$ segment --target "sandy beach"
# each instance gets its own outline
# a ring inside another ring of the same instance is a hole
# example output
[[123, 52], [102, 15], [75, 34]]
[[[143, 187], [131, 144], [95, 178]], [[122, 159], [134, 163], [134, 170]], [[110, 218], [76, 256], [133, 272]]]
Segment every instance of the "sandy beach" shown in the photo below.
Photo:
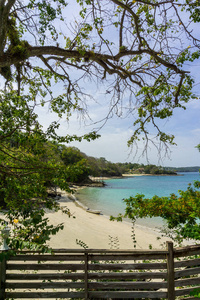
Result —
[[[110, 221], [108, 217], [103, 215], [98, 215], [86, 212], [86, 211], [76, 205], [74, 201], [70, 200], [66, 193], [62, 193], [62, 196], [59, 201], [61, 206], [67, 206], [70, 210], [71, 214], [76, 218], [70, 217], [60, 211], [58, 212], [51, 212], [47, 214], [52, 224], [64, 223], [64, 230], [60, 231], [57, 235], [52, 237], [49, 244], [54, 248], [66, 248], [75, 249], [81, 247], [76, 242], [76, 240], [80, 240], [87, 244], [89, 248], [93, 248], [110, 249], [116, 242], [116, 246], [121, 249], [134, 249], [134, 244], [131, 236], [132, 234], [132, 227], [131, 223], [123, 222]], [[139, 226], [135, 226], [136, 249], [148, 249], [150, 243], [154, 249], [160, 249], [162, 248], [161, 244], [170, 239], [161, 237], [160, 233], [150, 228]], [[160, 241], [156, 238], [160, 236]]]

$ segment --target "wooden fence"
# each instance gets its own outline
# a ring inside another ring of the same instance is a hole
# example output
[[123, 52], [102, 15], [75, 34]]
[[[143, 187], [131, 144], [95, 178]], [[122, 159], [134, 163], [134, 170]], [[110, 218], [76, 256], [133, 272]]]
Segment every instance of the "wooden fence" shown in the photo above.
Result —
[[199, 296], [191, 296], [192, 292], [197, 294], [200, 287], [200, 245], [191, 246], [183, 248], [173, 248], [173, 243], [168, 242], [166, 250], [89, 250], [72, 250], [66, 249], [54, 250], [54, 254], [42, 254], [38, 252], [31, 252], [27, 251], [20, 252], [6, 260], [2, 261], [0, 265], [0, 299], [39, 299], [43, 298], [66, 299], [146, 299], [156, 299], [161, 298], [173, 300], [178, 296], [180, 300], [182, 296], [190, 297], [185, 299], [199, 299]]

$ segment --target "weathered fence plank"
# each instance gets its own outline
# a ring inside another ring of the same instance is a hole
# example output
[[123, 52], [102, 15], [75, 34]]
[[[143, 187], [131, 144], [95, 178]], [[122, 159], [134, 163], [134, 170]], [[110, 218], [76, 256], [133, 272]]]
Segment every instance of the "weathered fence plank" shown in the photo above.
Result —
[[195, 267], [197, 268], [192, 268], [176, 271], [175, 272], [175, 279], [182, 277], [193, 275], [195, 275], [200, 274], [200, 267]]
[[52, 273], [38, 274], [7, 274], [6, 277], [7, 280], [27, 280], [25, 281], [32, 280], [53, 280], [57, 279], [57, 280], [61, 279], [65, 280], [69, 279], [74, 280], [79, 280], [77, 279], [83, 280], [85, 275], [83, 274], [85, 273], [57, 273], [59, 272], [51, 274]]
[[104, 264], [97, 263], [93, 264], [90, 264], [88, 267], [89, 270], [154, 270], [165, 269], [165, 271], [167, 267], [167, 263], [142, 263], [128, 264], [124, 263], [124, 264], [117, 263], [109, 264]]
[[[88, 254], [88, 259], [89, 261], [93, 260], [97, 261], [120, 260], [126, 260], [124, 261], [133, 260], [145, 260], [148, 255], [148, 259], [152, 259], [156, 260], [165, 259], [166, 257], [166, 251], [161, 252], [163, 253], [155, 252], [154, 250], [154, 253], [147, 253], [149, 254], [143, 253], [142, 254], [136, 253], [128, 254], [124, 253], [124, 254], [113, 253], [109, 255], [107, 254]], [[10, 261], [25, 261], [23, 260], [30, 261], [80, 261], [84, 261], [84, 255], [82, 254], [78, 255], [70, 254], [66, 254], [60, 255], [56, 254], [50, 255], [52, 254], [42, 254], [38, 255], [34, 254], [30, 255], [21, 254], [10, 258]]]
[[66, 299], [71, 298], [75, 298], [75, 299], [79, 298], [84, 299], [84, 292], [26, 292], [28, 293], [20, 292], [8, 292], [5, 294], [6, 298], [20, 299], [29, 298], [27, 299], [44, 298], [49, 298], [53, 299], [62, 298]]
[[84, 270], [84, 264], [9, 264], [8, 262], [7, 269], [8, 270], [45, 270], [71, 270], [75, 271], [80, 270]]
[[126, 261], [131, 260], [144, 260], [148, 257], [149, 261], [151, 259], [158, 260], [162, 259], [166, 259], [166, 253], [158, 253], [158, 251], [155, 253], [150, 253], [146, 254], [144, 253], [138, 254], [140, 253], [124, 254], [118, 254], [114, 253], [109, 255], [110, 254], [104, 255], [106, 254], [89, 254], [88, 256], [88, 260], [103, 261], [108, 261], [108, 260], [112, 261], [122, 260]]
[[[150, 254], [162, 254], [160, 253], [166, 254], [168, 253], [167, 250], [149, 250], [133, 249], [135, 250], [129, 249], [113, 249], [115, 250], [109, 249], [52, 249], [51, 253], [49, 253], [54, 255], [59, 253], [66, 254], [75, 254], [73, 253], [80, 254], [86, 254], [84, 253], [92, 254], [96, 253], [97, 254], [112, 254], [131, 254], [135, 255], [140, 254], [144, 254], [148, 256]], [[39, 254], [43, 255], [43, 253], [44, 252], [40, 251], [23, 250], [23, 254], [36, 254], [41, 253]], [[22, 253], [21, 251], [17, 251], [18, 254]]]
[[152, 298], [150, 299], [157, 298], [167, 298], [167, 293], [165, 292], [161, 292], [141, 291], [135, 291], [127, 292], [129, 291], [123, 292], [119, 291], [115, 292], [105, 291], [96, 291], [94, 292], [90, 292], [89, 295], [90, 297], [95, 299], [102, 298], [106, 299], [109, 298], [116, 298], [120, 299], [127, 298], [131, 299], [140, 298]]
[[181, 287], [193, 285], [200, 285], [200, 277], [196, 277], [198, 278], [192, 278], [179, 280], [175, 281], [175, 287]]
[[19, 283], [21, 282], [13, 283], [10, 282], [6, 283], [6, 288], [13, 289], [66, 289], [72, 288], [75, 289], [80, 289], [80, 288], [84, 289], [84, 283], [78, 282], [27, 282]]
[[174, 255], [175, 259], [177, 257], [183, 257], [195, 255], [199, 255], [200, 254], [199, 251], [199, 245], [192, 245], [190, 246], [189, 246], [177, 248], [174, 249]]
[[12, 261], [84, 261], [84, 254], [76, 255], [73, 254], [69, 255], [62, 255], [52, 254], [54, 255], [48, 254], [33, 255], [27, 255], [21, 254], [10, 258], [9, 260]]
[[175, 295], [178, 296], [190, 295], [190, 293], [196, 291], [194, 290], [199, 290], [199, 287], [194, 288], [196, 287], [189, 287], [191, 288], [178, 289], [175, 291]]
[[165, 282], [140, 282], [137, 281], [133, 282], [103, 282], [89, 283], [88, 287], [90, 288], [88, 289], [96, 289], [94, 290], [103, 289], [107, 289], [128, 290], [137, 290], [135, 289], [144, 290], [157, 290], [161, 288], [167, 288], [167, 283]]
[[200, 259], [189, 259], [191, 260], [178, 261], [174, 263], [174, 267], [176, 268], [185, 267], [191, 267], [196, 266], [196, 267], [200, 266]]
[[149, 279], [167, 279], [167, 273], [159, 272], [140, 272], [134, 273], [136, 272], [124, 273], [121, 272], [119, 273], [114, 272], [115, 273], [89, 273], [88, 276], [89, 279], [119, 279], [123, 280], [134, 279], [140, 280]]

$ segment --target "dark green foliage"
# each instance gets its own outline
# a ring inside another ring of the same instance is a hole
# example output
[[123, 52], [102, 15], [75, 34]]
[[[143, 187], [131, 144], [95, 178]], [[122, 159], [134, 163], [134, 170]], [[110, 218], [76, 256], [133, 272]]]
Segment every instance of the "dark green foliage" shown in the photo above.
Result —
[[169, 170], [163, 167], [150, 164], [146, 165], [137, 163], [132, 163], [128, 162], [130, 163], [119, 163], [118, 165], [122, 168], [123, 172], [123, 173], [138, 174], [158, 175], [176, 175], [176, 172], [173, 170]]
[[80, 150], [74, 147], [70, 147], [60, 146], [60, 158], [64, 164], [70, 172], [67, 172], [71, 175], [68, 178], [66, 175], [66, 181], [74, 183], [83, 183], [88, 181], [88, 177], [90, 174], [90, 170], [88, 162], [86, 158], [86, 155], [80, 152]]
[[[57, 187], [63, 190], [70, 192], [69, 183], [83, 181], [89, 174], [88, 169], [84, 159], [80, 160], [75, 159], [65, 164], [61, 157], [62, 152], [67, 147], [57, 143], [55, 130], [57, 126], [53, 122], [45, 133], [42, 129], [42, 127], [39, 123], [31, 105], [32, 101], [32, 95], [28, 96], [20, 96], [15, 91], [7, 93], [1, 91], [0, 94], [0, 194], [0, 208], [6, 208], [5, 216], [12, 226], [14, 225], [13, 237], [10, 246], [18, 249], [27, 248], [36, 248], [42, 245], [46, 247], [46, 244], [52, 234], [56, 234], [58, 230], [63, 229], [63, 225], [49, 225], [48, 220], [45, 216], [45, 209], [58, 210], [59, 206], [55, 198], [48, 198], [48, 189], [52, 187], [55, 191]], [[86, 135], [86, 139], [93, 139], [95, 135]], [[54, 133], [54, 140], [50, 141], [49, 136]], [[66, 209], [64, 213], [70, 216], [70, 212]], [[70, 140], [83, 138], [74, 136]], [[66, 137], [63, 137], [64, 142]]]
[[96, 177], [121, 177], [124, 173], [131, 174], [166, 175], [176, 175], [176, 172], [172, 171], [173, 170], [168, 170], [160, 166], [152, 165], [154, 164], [148, 165], [141, 164], [135, 163], [113, 163], [107, 160], [103, 157], [97, 158], [89, 156], [81, 152], [78, 148], [72, 147], [67, 147], [60, 145], [61, 158], [65, 165], [70, 165], [83, 162], [81, 163], [87, 167], [88, 167], [88, 171], [85, 172], [85, 180], [89, 174], [90, 175]]
[[61, 158], [62, 160], [65, 164], [66, 165], [71, 164], [69, 165], [79, 162], [81, 160], [86, 158], [86, 155], [79, 150], [78, 148], [74, 147], [68, 147], [62, 146], [61, 154]]
[[87, 158], [90, 166], [90, 175], [98, 177], [105, 177], [118, 176], [122, 176], [122, 170], [118, 164], [107, 161], [106, 159], [102, 157], [100, 158], [89, 157]]
[[200, 168], [200, 166], [193, 166], [191, 167], [177, 167], [179, 168], [175, 167], [166, 167], [165, 169], [169, 171], [180, 172], [199, 172]]
[[[127, 217], [134, 221], [138, 218], [155, 217], [162, 217], [166, 222], [169, 231], [164, 233], [171, 234], [170, 238], [173, 238], [177, 241], [182, 242], [183, 239], [189, 239], [200, 240], [200, 226], [199, 222], [200, 216], [200, 182], [198, 181], [194, 183], [194, 187], [190, 184], [186, 191], [179, 191], [179, 195], [171, 194], [170, 197], [163, 197], [155, 196], [149, 199], [142, 194], [138, 194], [134, 197], [127, 198], [129, 199], [123, 199], [126, 204], [125, 215], [119, 215], [116, 219], [121, 222], [123, 217]], [[116, 218], [111, 217], [111, 221]]]

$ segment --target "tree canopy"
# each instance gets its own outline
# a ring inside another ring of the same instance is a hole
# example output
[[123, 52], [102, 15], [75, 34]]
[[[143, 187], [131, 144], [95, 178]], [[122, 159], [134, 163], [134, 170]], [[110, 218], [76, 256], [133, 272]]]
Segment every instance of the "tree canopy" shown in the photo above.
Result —
[[162, 228], [163, 233], [173, 239], [177, 242], [181, 244], [183, 241], [183, 239], [191, 239], [199, 241], [200, 239], [200, 226], [199, 222], [200, 212], [199, 208], [200, 206], [200, 181], [194, 183], [193, 187], [190, 183], [186, 191], [182, 191], [180, 190], [178, 195], [172, 194], [168, 197], [160, 197], [155, 195], [151, 198], [147, 198], [142, 194], [138, 194], [135, 196], [123, 200], [126, 204], [125, 215], [120, 214], [117, 218], [111, 216], [111, 220], [116, 219], [121, 222], [123, 217], [127, 217], [134, 221], [138, 218], [155, 217], [162, 217], [166, 222], [166, 227]]
[[[141, 136], [148, 141], [148, 123], [153, 124], [157, 131], [157, 139], [164, 143], [174, 143], [174, 135], [163, 132], [157, 124], [157, 119], [164, 119], [171, 116], [176, 107], [184, 107], [185, 103], [195, 96], [192, 94], [193, 78], [189, 73], [185, 62], [192, 62], [199, 57], [199, 39], [193, 24], [200, 22], [198, 1], [188, 1], [168, 0], [162, 1], [150, 0], [146, 1], [140, 0], [135, 1], [115, 0], [80, 0], [67, 2], [63, 0], [45, 1], [30, 0], [25, 2], [14, 0], [1, 0], [0, 5], [0, 74], [5, 78], [7, 89], [15, 81], [23, 94], [32, 93], [32, 102], [43, 103], [49, 100], [51, 109], [60, 116], [67, 113], [69, 116], [74, 109], [80, 112], [86, 111], [87, 99], [91, 97], [84, 88], [83, 82], [89, 80], [95, 83], [104, 82], [105, 94], [110, 101], [107, 118], [115, 114], [121, 115], [123, 106], [127, 114], [135, 113], [137, 117], [133, 118], [134, 133], [130, 140], [130, 144], [138, 140]], [[73, 21], [67, 12], [73, 4], [77, 12]], [[53, 82], [62, 87], [58, 93], [52, 90]]]
[[[137, 218], [156, 217], [161, 217], [166, 222], [166, 226], [162, 227], [162, 232], [167, 236], [171, 238], [180, 244], [182, 243], [184, 239], [188, 240], [190, 239], [198, 241], [200, 240], [200, 225], [199, 221], [200, 217], [200, 181], [194, 181], [193, 184], [189, 183], [186, 191], [180, 190], [179, 189], [178, 194], [174, 194], [174, 193], [169, 196], [161, 197], [156, 195], [151, 198], [146, 198], [144, 194], [139, 194], [135, 195], [123, 200], [126, 205], [125, 214], [120, 214], [116, 217], [111, 216], [111, 220], [115, 220], [122, 221], [123, 217], [127, 217], [135, 222]], [[197, 145], [198, 150], [200, 151], [200, 145]]]

